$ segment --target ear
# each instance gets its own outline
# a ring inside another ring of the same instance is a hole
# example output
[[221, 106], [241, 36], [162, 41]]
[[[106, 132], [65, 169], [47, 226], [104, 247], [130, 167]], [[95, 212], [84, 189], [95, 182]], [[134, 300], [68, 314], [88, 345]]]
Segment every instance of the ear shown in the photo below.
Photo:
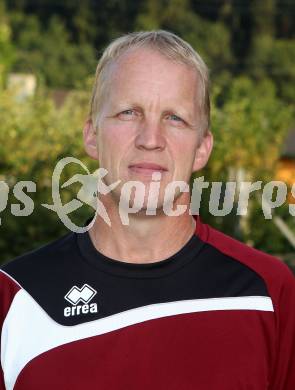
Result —
[[91, 119], [88, 119], [85, 123], [83, 130], [83, 134], [84, 146], [87, 153], [90, 157], [96, 160], [98, 160], [97, 144], [97, 134]]
[[211, 153], [213, 146], [213, 135], [209, 130], [203, 137], [196, 151], [193, 167], [193, 172], [199, 171], [200, 170], [206, 165], [211, 154]]

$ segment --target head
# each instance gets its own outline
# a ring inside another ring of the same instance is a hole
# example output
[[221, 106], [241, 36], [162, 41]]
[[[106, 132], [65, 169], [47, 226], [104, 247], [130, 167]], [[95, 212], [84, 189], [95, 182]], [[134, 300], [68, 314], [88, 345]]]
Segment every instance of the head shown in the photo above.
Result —
[[[148, 193], [153, 171], [161, 172], [159, 206], [163, 203], [165, 186], [172, 181], [178, 180], [189, 182], [192, 173], [202, 168], [206, 164], [212, 150], [212, 135], [209, 129], [210, 107], [208, 70], [204, 62], [189, 44], [170, 32], [160, 30], [148, 32], [137, 32], [125, 35], [117, 39], [106, 48], [97, 66], [89, 117], [84, 129], [84, 140], [87, 153], [99, 161], [100, 166], [106, 168], [109, 173], [105, 180], [108, 185], [119, 179], [123, 181], [113, 195], [117, 200], [123, 184], [127, 181], [134, 180], [143, 182]], [[177, 198], [188, 195], [178, 193]]]

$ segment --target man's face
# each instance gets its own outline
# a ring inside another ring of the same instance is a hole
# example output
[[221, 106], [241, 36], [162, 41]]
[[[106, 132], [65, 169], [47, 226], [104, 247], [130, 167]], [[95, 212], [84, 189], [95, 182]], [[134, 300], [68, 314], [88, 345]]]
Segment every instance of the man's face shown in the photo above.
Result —
[[160, 172], [161, 176], [160, 194], [158, 204], [159, 209], [163, 203], [166, 185], [172, 181], [183, 181], [188, 183], [192, 173], [204, 166], [209, 156], [212, 144], [208, 138], [201, 140], [199, 125], [200, 119], [198, 99], [198, 77], [195, 71], [186, 65], [173, 62], [152, 49], [143, 48], [124, 54], [112, 68], [99, 118], [97, 132], [97, 157], [101, 166], [109, 171], [104, 180], [108, 185], [120, 179], [122, 184], [113, 191], [113, 195], [118, 201], [122, 185], [128, 181], [139, 181], [143, 183], [146, 191], [145, 206], [153, 172]]

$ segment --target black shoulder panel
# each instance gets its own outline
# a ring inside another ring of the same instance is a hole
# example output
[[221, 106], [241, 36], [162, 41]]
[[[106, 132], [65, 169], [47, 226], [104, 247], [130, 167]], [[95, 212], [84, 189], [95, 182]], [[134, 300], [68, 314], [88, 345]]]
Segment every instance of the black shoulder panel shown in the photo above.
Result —
[[[233, 258], [224, 254], [214, 247], [193, 236], [187, 245], [174, 256], [156, 263], [144, 264], [132, 264], [106, 258], [95, 249], [87, 233], [80, 234], [70, 233], [65, 236], [39, 249], [19, 257], [2, 267], [3, 271], [12, 276], [32, 297], [52, 319], [61, 324], [69, 326], [91, 321], [118, 313], [130, 309], [151, 304], [190, 299], [194, 299], [249, 296], [268, 296], [267, 288], [263, 279], [255, 272], [245, 265]], [[170, 272], [163, 272], [166, 268]]]

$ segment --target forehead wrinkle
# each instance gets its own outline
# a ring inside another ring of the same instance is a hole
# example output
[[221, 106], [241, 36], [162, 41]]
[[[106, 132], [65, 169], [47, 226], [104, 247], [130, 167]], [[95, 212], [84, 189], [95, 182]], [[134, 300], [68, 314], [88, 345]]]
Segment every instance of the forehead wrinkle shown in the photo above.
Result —
[[[128, 96], [124, 96], [115, 103], [129, 104], [133, 103], [137, 105], [144, 106], [147, 111], [151, 112], [162, 104], [166, 108], [181, 112], [190, 117], [191, 122], [196, 120], [193, 117], [199, 104], [197, 86], [192, 87], [191, 76], [193, 71], [194, 84], [198, 82], [198, 76], [194, 70], [186, 65], [173, 63], [173, 65], [182, 65], [182, 69], [186, 69], [185, 76], [180, 67], [172, 74], [176, 76], [175, 80], [172, 75], [169, 91], [163, 97], [163, 89], [169, 81], [169, 77], [167, 77], [167, 71], [164, 65], [157, 63], [153, 66], [153, 61], [149, 61], [149, 70], [147, 78], [145, 63], [141, 63], [144, 56], [144, 52], [138, 53], [125, 53], [110, 66], [108, 77], [110, 89], [109, 91], [111, 99], [116, 101], [120, 87], [125, 88], [124, 93]], [[134, 91], [133, 85], [142, 85], [143, 87]], [[174, 100], [171, 95], [174, 87]], [[157, 76], [163, 74], [163, 79]], [[165, 60], [165, 59], [159, 52], [158, 54]], [[152, 77], [155, 72], [157, 77]], [[173, 80], [177, 81], [175, 86]], [[178, 82], [181, 77], [181, 83]], [[171, 61], [166, 60], [171, 64]], [[132, 74], [132, 77], [127, 77]], [[186, 101], [185, 105], [182, 104]]]
[[[109, 67], [109, 77], [114, 80], [122, 78], [122, 75], [126, 67], [127, 73], [131, 69], [135, 67], [138, 78], [141, 78], [142, 73], [144, 74], [144, 78], [146, 81], [146, 74], [145, 76], [147, 62], [148, 66], [149, 79], [152, 79], [156, 84], [156, 80], [159, 75], [163, 75], [163, 80], [171, 72], [167, 71], [167, 67], [171, 68], [173, 74], [178, 74], [183, 80], [183, 74], [182, 70], [186, 69], [189, 72], [196, 73], [194, 69], [184, 63], [180, 63], [167, 58], [155, 49], [151, 48], [137, 48], [137, 49], [128, 51], [112, 62]], [[161, 87], [161, 80], [157, 80], [157, 84]], [[157, 57], [161, 59], [161, 61], [157, 61]], [[153, 74], [157, 75], [154, 79]], [[131, 74], [134, 75], [135, 71]], [[177, 66], [177, 69], [174, 67]]]

